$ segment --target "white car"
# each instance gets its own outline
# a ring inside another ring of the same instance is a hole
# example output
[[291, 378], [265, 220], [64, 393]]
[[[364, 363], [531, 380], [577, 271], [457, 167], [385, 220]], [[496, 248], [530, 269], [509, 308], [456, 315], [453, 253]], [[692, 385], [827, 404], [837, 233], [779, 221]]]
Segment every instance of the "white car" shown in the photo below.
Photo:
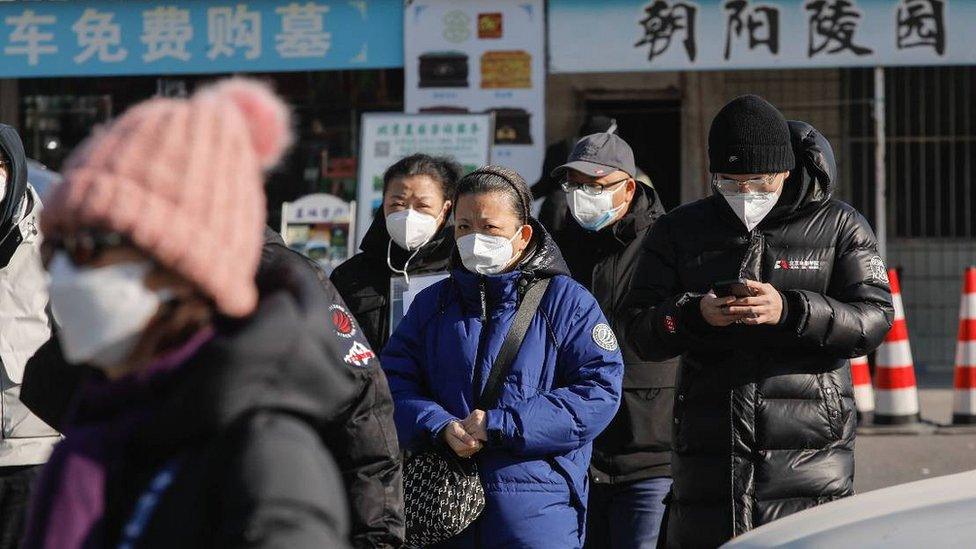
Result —
[[736, 549], [781, 547], [798, 548], [862, 549], [869, 548], [898, 549], [976, 547], [976, 470], [963, 473], [924, 480], [873, 491], [840, 500], [782, 518], [736, 538], [723, 546]]

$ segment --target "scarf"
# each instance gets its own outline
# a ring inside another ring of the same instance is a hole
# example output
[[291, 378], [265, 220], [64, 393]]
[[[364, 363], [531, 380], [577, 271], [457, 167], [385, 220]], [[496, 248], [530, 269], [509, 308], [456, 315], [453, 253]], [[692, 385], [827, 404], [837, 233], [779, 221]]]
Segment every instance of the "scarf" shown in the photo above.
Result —
[[62, 442], [56, 447], [41, 474], [32, 500], [22, 549], [81, 549], [85, 547], [105, 547], [106, 540], [117, 537], [103, 530], [107, 479], [113, 463], [121, 458], [120, 451], [131, 436], [161, 402], [166, 388], [176, 379], [181, 367], [215, 336], [213, 328], [204, 328], [181, 347], [156, 360], [142, 371], [114, 381], [99, 380], [90, 382], [83, 387]]

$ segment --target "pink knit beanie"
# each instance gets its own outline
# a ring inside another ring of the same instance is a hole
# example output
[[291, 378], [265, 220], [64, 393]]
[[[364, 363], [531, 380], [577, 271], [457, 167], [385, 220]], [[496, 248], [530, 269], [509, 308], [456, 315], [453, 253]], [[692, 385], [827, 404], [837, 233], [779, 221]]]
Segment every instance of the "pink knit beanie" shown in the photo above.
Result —
[[50, 194], [41, 217], [42, 230], [49, 236], [67, 235], [87, 227], [119, 232], [161, 264], [184, 277], [213, 299], [220, 312], [238, 318], [252, 313], [259, 299], [254, 281], [260, 258], [266, 214], [262, 172], [278, 162], [291, 141], [289, 110], [262, 82], [234, 77], [202, 89], [188, 99], [153, 98], [135, 106], [104, 129], [97, 130], [66, 160], [64, 182]]

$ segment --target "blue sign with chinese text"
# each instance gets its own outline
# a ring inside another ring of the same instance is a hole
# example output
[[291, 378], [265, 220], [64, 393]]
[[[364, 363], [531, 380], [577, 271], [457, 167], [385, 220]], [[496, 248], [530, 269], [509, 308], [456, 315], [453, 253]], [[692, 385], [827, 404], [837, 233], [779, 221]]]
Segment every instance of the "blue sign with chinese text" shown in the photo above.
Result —
[[61, 2], [18, 1], [0, 3], [0, 48], [4, 77], [146, 74], [295, 71], [398, 67], [403, 65], [403, 3], [399, 0], [191, 0], [175, 1], [145, 0], [96, 0]]
[[604, 0], [598, 3], [587, 0], [549, 0], [549, 44], [551, 72], [679, 70], [969, 64], [976, 64], [976, 0]]

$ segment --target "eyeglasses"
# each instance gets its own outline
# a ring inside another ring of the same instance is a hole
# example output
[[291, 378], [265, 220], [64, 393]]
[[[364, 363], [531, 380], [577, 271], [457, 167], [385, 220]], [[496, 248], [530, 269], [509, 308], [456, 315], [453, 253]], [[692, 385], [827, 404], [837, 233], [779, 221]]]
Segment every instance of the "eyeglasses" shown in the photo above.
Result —
[[62, 237], [46, 238], [43, 243], [44, 256], [49, 258], [57, 251], [64, 252], [76, 266], [84, 265], [96, 260], [108, 249], [128, 245], [130, 241], [125, 237], [117, 233], [94, 231], [85, 231], [74, 235]]
[[563, 190], [568, 193], [580, 189], [582, 189], [585, 194], [592, 196], [599, 196], [613, 187], [621, 183], [627, 182], [630, 178], [629, 177], [602, 185], [585, 184], [575, 183], [565, 179], [561, 184]]
[[712, 177], [712, 184], [721, 192], [735, 193], [740, 191], [743, 187], [750, 193], [761, 192], [775, 183], [776, 178], [776, 174], [768, 174], [761, 177], [742, 181], [724, 178], [715, 173]]

